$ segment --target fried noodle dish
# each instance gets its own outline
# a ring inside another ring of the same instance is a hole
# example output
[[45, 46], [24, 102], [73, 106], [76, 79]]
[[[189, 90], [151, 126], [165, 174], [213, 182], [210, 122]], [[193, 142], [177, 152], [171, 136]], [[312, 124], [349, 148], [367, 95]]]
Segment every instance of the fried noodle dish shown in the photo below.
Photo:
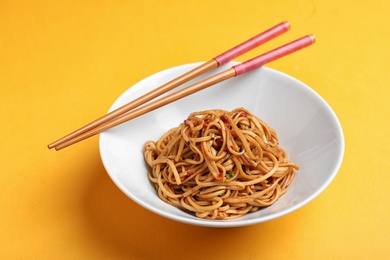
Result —
[[158, 195], [163, 201], [183, 210], [191, 212], [198, 218], [221, 220], [237, 218], [273, 204], [285, 193], [287, 188], [291, 183], [299, 166], [289, 161], [285, 150], [279, 147], [279, 142], [275, 131], [264, 122], [244, 108], [238, 108], [230, 112], [218, 109], [191, 113], [183, 123], [167, 132], [157, 141], [148, 141], [144, 144], [143, 152], [146, 162], [150, 167], [148, 177], [154, 186]]

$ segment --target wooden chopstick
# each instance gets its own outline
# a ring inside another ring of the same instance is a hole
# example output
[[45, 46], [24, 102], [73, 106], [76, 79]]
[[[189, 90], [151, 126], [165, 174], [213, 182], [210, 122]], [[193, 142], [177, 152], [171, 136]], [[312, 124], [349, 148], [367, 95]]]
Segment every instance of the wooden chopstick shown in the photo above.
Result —
[[289, 22], [282, 22], [259, 34], [219, 55], [184, 74], [172, 80], [165, 84], [142, 96], [107, 114], [71, 133], [48, 145], [49, 149], [53, 148], [99, 126], [149, 101], [178, 86], [183, 84], [196, 77], [222, 65], [250, 50], [272, 39], [289, 30], [290, 26]]
[[260, 67], [270, 62], [306, 47], [314, 43], [316, 38], [312, 35], [308, 35], [294, 41], [256, 57], [240, 64], [234, 66], [226, 70], [192, 85], [140, 107], [118, 117], [112, 120], [102, 124], [97, 127], [74, 138], [55, 146], [55, 150], [59, 150], [78, 142], [116, 126], [130, 120], [156, 109], [170, 103], [189, 95], [208, 87], [233, 77], [238, 76], [252, 70]]

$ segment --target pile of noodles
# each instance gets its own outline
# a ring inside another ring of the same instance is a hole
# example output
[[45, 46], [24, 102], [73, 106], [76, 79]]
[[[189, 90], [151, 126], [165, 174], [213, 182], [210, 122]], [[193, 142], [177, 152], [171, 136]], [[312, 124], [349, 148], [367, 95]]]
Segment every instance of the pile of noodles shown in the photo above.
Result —
[[286, 152], [279, 145], [277, 136], [274, 130], [261, 120], [245, 109], [239, 108], [230, 112], [222, 110], [210, 110], [192, 113], [183, 123], [167, 132], [157, 141], [148, 141], [144, 144], [143, 151], [145, 159], [151, 170], [148, 174], [149, 179], [154, 185], [159, 197], [164, 201], [176, 207], [194, 213], [198, 218], [215, 219], [227, 219], [236, 218], [273, 204], [283, 195], [293, 179], [298, 166], [288, 160]]

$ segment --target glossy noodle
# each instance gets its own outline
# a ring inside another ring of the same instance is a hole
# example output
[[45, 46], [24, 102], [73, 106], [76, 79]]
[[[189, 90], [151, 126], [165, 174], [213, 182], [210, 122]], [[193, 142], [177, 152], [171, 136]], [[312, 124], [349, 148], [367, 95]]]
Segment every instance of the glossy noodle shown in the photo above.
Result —
[[150, 168], [148, 175], [156, 190], [158, 195], [163, 201], [183, 210], [191, 212], [200, 218], [211, 219], [230, 219], [242, 216], [273, 204], [286, 192], [287, 187], [291, 184], [298, 166], [288, 160], [286, 152], [280, 148], [276, 132], [261, 120], [244, 108], [239, 108], [230, 112], [222, 110], [209, 110], [191, 113], [183, 123], [167, 132], [157, 141], [148, 141], [144, 144], [143, 151], [145, 159]]

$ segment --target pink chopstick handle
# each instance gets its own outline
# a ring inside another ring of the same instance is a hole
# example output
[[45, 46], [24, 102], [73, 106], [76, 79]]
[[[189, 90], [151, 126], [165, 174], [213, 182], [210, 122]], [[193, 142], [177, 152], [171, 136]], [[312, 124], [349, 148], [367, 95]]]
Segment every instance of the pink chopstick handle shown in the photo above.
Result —
[[279, 24], [256, 36], [223, 53], [219, 55], [214, 58], [220, 66], [230, 61], [248, 51], [268, 41], [285, 32], [289, 30], [290, 26], [288, 22], [283, 22]]
[[233, 66], [236, 72], [236, 76], [240, 75], [251, 70], [258, 68], [270, 62], [282, 57], [299, 50], [312, 44], [315, 42], [315, 37], [312, 35], [308, 35], [301, 38], [273, 50], [242, 63], [237, 65]]

